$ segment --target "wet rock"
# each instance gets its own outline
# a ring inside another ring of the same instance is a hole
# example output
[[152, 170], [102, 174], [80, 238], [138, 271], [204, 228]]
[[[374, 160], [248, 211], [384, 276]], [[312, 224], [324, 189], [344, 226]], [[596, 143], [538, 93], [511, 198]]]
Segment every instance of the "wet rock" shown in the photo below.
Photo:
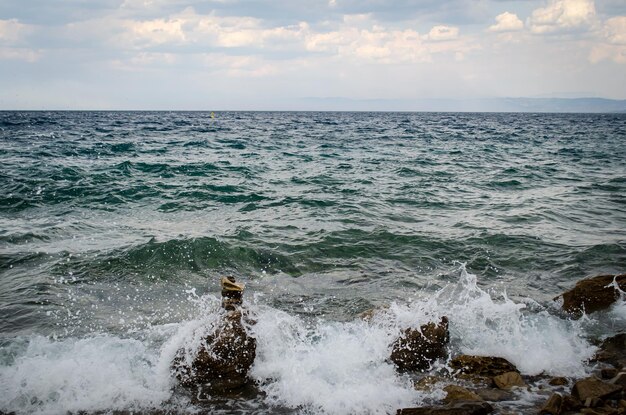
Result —
[[563, 396], [558, 393], [553, 393], [550, 397], [540, 410], [538, 414], [545, 415], [560, 415], [562, 412], [563, 400]]
[[483, 389], [477, 389], [473, 390], [476, 394], [480, 396], [483, 400], [491, 402], [509, 401], [515, 399], [515, 396], [511, 392], [503, 390], [490, 388], [485, 388]]
[[608, 406], [604, 406], [606, 407], [592, 408], [582, 408], [580, 411], [581, 414], [592, 415], [620, 415], [619, 409]]
[[437, 376], [432, 376], [428, 375], [418, 380], [414, 383], [414, 389], [416, 390], [428, 392], [432, 391], [436, 385], [445, 381], [445, 379], [441, 377]]
[[599, 347], [599, 350], [596, 354], [596, 360], [602, 362], [612, 365], [620, 370], [624, 367], [626, 367], [626, 333], [622, 333], [604, 340]]
[[589, 397], [589, 398], [586, 399], [583, 404], [584, 407], [591, 408], [598, 407], [604, 404], [605, 403], [601, 400], [602, 399]]
[[256, 354], [256, 339], [249, 334], [245, 326], [250, 323], [245, 312], [241, 307], [242, 284], [238, 284], [230, 277], [226, 282], [222, 278], [222, 306], [226, 312], [214, 331], [203, 339], [202, 345], [190, 355], [185, 348], [179, 349], [172, 365], [172, 369], [176, 377], [183, 386], [210, 390], [216, 392], [226, 392], [244, 386], [248, 381], [248, 371], [254, 362]]
[[618, 392], [623, 388], [620, 386], [605, 382], [595, 377], [590, 377], [576, 382], [572, 390], [572, 395], [584, 402], [589, 398], [597, 398], [601, 399], [609, 397]]
[[620, 386], [626, 391], [626, 372], [620, 372], [609, 381], [611, 383]]
[[449, 342], [448, 319], [444, 316], [438, 325], [432, 322], [421, 326], [419, 330], [410, 328], [405, 330], [392, 346], [391, 360], [394, 362], [399, 371], [403, 372], [417, 370], [427, 370], [435, 360], [448, 357], [447, 345]]
[[507, 360], [500, 357], [490, 357], [466, 355], [461, 355], [456, 357], [450, 362], [450, 366], [461, 373], [466, 374], [489, 377], [497, 376], [509, 372], [519, 372], [516, 367]]
[[611, 379], [618, 375], [619, 371], [615, 368], [605, 368], [601, 369], [600, 374], [601, 379]]
[[508, 372], [498, 375], [493, 378], [494, 383], [497, 388], [505, 390], [509, 390], [513, 387], [522, 387], [526, 386], [526, 385], [520, 374], [518, 372], [512, 371], [513, 372]]
[[568, 394], [564, 394], [563, 397], [562, 410], [565, 412], [569, 411], [571, 412], [580, 410], [583, 406], [582, 402], [577, 398], [573, 396]]
[[566, 377], [554, 377], [547, 383], [552, 386], [564, 386], [568, 384], [569, 383]]
[[448, 385], [443, 389], [447, 394], [443, 401], [447, 403], [459, 401], [482, 401], [483, 399], [477, 394], [467, 389], [460, 386], [454, 385]]
[[225, 391], [241, 387], [248, 382], [247, 374], [254, 361], [256, 353], [256, 340], [248, 334], [243, 324], [241, 312], [231, 311], [214, 333], [204, 339], [205, 347], [201, 347], [189, 366], [184, 350], [179, 351], [174, 362], [173, 367], [177, 379], [185, 386], [191, 387], [205, 385], [216, 391]]
[[626, 273], [619, 275], [602, 275], [589, 278], [578, 281], [574, 288], [555, 298], [554, 301], [562, 298], [563, 302], [562, 309], [576, 317], [580, 317], [583, 312], [590, 313], [608, 308], [619, 298], [619, 292], [611, 285], [615, 279], [621, 290], [626, 290]]
[[459, 402], [443, 406], [431, 407], [409, 408], [401, 409], [397, 411], [397, 415], [485, 415], [493, 412], [493, 408], [488, 402]]

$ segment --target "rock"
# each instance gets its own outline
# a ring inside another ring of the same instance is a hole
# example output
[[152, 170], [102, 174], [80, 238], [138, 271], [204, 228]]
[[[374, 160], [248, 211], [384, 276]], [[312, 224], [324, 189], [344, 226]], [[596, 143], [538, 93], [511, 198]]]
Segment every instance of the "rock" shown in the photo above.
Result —
[[515, 396], [511, 392], [503, 390], [490, 388], [486, 388], [484, 389], [479, 389], [473, 390], [476, 394], [480, 396], [483, 400], [491, 402], [509, 401], [515, 399]]
[[618, 385], [622, 387], [625, 391], [626, 389], [626, 372], [620, 372], [608, 382], [612, 384]]
[[414, 389], [417, 390], [429, 392], [433, 390], [433, 389], [436, 384], [444, 382], [445, 380], [444, 378], [436, 376], [425, 376], [414, 383]]
[[563, 396], [558, 393], [553, 393], [550, 397], [540, 410], [539, 414], [560, 415], [562, 411], [563, 401]]
[[582, 408], [580, 411], [581, 414], [594, 415], [618, 415], [621, 413], [615, 408], [613, 408], [609, 406], [603, 406], [605, 407], [593, 408]]
[[485, 415], [493, 412], [493, 408], [488, 402], [458, 402], [456, 403], [438, 407], [431, 407], [409, 408], [401, 409], [397, 411], [397, 415]]
[[456, 357], [450, 362], [450, 366], [461, 373], [482, 376], [487, 376], [491, 377], [501, 375], [508, 372], [519, 372], [516, 367], [504, 358], [496, 357], [489, 357], [466, 355], [461, 355]]
[[391, 360], [394, 362], [399, 371], [403, 372], [417, 370], [427, 370], [435, 360], [442, 358], [447, 358], [448, 354], [447, 345], [449, 342], [448, 319], [444, 316], [439, 324], [429, 323], [421, 326], [419, 330], [410, 328], [405, 330], [392, 346]]
[[526, 385], [520, 374], [517, 372], [507, 372], [500, 375], [495, 376], [493, 379], [495, 385], [500, 389], [508, 390], [514, 387], [522, 387], [526, 386]]
[[600, 374], [601, 379], [611, 379], [618, 375], [619, 371], [617, 369], [613, 368], [605, 368], [601, 369]]
[[173, 365], [174, 372], [177, 378], [184, 386], [191, 387], [209, 384], [211, 389], [218, 391], [225, 391], [241, 387], [248, 382], [247, 374], [254, 361], [256, 353], [256, 340], [249, 336], [243, 325], [241, 312], [231, 311], [214, 333], [203, 339], [206, 346], [201, 348], [193, 359], [191, 365], [187, 364], [183, 349], [179, 350]]
[[601, 344], [595, 358], [598, 361], [610, 364], [621, 370], [626, 364], [626, 333], [621, 333], [617, 335], [606, 339]]
[[583, 406], [582, 402], [578, 399], [572, 395], [566, 394], [567, 395], [563, 395], [563, 400], [562, 409], [564, 412], [569, 411], [571, 412], [580, 410]]
[[626, 290], [626, 273], [619, 275], [602, 275], [589, 278], [578, 281], [574, 288], [553, 299], [556, 300], [562, 298], [563, 302], [562, 309], [578, 318], [584, 313], [591, 313], [608, 308], [619, 298], [619, 292], [611, 285], [615, 279], [621, 290]]
[[590, 377], [576, 382], [572, 390], [572, 395], [584, 402], [589, 398], [597, 398], [601, 399], [606, 398], [622, 390], [621, 386], [605, 382], [595, 377]]
[[241, 307], [241, 296], [244, 285], [235, 283], [234, 279], [230, 278], [226, 284], [222, 278], [222, 306], [226, 312], [214, 331], [203, 339], [202, 346], [197, 350], [193, 351], [191, 356], [187, 355], [188, 351], [184, 348], [179, 350], [172, 365], [174, 374], [181, 384], [187, 387], [207, 389], [217, 392], [226, 392], [244, 386], [248, 381], [248, 372], [254, 361], [256, 353], [256, 339], [249, 334], [245, 326], [247, 318], [245, 312]]
[[564, 386], [568, 384], [570, 382], [564, 377], [554, 377], [547, 383], [552, 386]]
[[597, 407], [602, 405], [603, 403], [602, 399], [589, 397], [590, 398], [587, 398], [583, 404], [584, 407], [591, 408]]
[[458, 401], [482, 401], [483, 399], [477, 394], [467, 389], [460, 386], [454, 385], [447, 385], [443, 390], [447, 392], [447, 396], [444, 398], [444, 402], [448, 403]]

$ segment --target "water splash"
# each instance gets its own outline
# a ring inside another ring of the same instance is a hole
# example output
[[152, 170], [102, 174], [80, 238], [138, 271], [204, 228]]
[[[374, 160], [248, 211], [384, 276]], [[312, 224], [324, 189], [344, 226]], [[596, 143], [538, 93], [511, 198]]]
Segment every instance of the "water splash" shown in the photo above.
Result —
[[[458, 281], [431, 295], [420, 292], [415, 300], [393, 303], [375, 313], [371, 320], [333, 321], [317, 317], [292, 315], [264, 304], [262, 295], [249, 302], [249, 308], [256, 321], [252, 329], [257, 339], [257, 357], [250, 374], [263, 394], [258, 397], [261, 406], [302, 413], [339, 414], [349, 413], [382, 414], [442, 398], [445, 393], [438, 389], [428, 392], [415, 391], [409, 376], [399, 374], [388, 360], [393, 342], [404, 328], [413, 327], [448, 316], [450, 321], [452, 355], [463, 353], [504, 357], [516, 365], [523, 374], [533, 375], [541, 373], [577, 377], [587, 374], [586, 362], [596, 350], [583, 336], [588, 322], [565, 319], [536, 303], [516, 302], [503, 293], [490, 292], [480, 288], [476, 277], [461, 267]], [[190, 356], [203, 341], [203, 337], [214, 328], [221, 315], [219, 299], [210, 293], [199, 297], [189, 290], [187, 300], [195, 308], [195, 317], [179, 323], [151, 326], [142, 331], [127, 332], [128, 338], [105, 334], [55, 339], [35, 336], [0, 349], [0, 410], [24, 413], [63, 413], [67, 411], [138, 410], [173, 405], [177, 411], [189, 407], [189, 402], [177, 395], [170, 365], [178, 350], [184, 347]], [[623, 306], [610, 312], [622, 312]]]

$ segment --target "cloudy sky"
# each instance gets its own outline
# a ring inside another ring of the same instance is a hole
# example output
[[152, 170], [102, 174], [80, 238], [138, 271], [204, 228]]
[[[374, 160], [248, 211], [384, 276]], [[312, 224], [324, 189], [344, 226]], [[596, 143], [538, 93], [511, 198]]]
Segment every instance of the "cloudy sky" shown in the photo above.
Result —
[[626, 0], [193, 0], [1, 0], [0, 5], [0, 109], [297, 109], [300, 104], [316, 98], [338, 97], [353, 100], [406, 100], [440, 98], [460, 99], [494, 97], [602, 97], [626, 100]]

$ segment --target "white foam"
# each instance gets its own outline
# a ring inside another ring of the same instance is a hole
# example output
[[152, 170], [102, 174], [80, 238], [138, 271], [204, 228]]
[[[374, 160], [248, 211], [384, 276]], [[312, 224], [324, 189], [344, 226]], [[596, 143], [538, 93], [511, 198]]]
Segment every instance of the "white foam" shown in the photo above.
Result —
[[[498, 295], [488, 293], [478, 287], [476, 277], [461, 267], [459, 283], [445, 288], [429, 301], [415, 302], [409, 305], [403, 312], [410, 315], [433, 315], [444, 314], [449, 317], [452, 342], [462, 353], [503, 357], [515, 364], [522, 373], [530, 375], [538, 374], [543, 372], [551, 375], [582, 376], [588, 371], [585, 364], [592, 356], [596, 349], [583, 338], [582, 323], [560, 318], [551, 314], [546, 310], [537, 310], [537, 303], [532, 304], [533, 312], [527, 311], [526, 303], [517, 303], [508, 298], [505, 292]], [[501, 297], [497, 301], [494, 297]]]
[[257, 325], [254, 329], [258, 341], [257, 358], [251, 374], [267, 394], [267, 398], [271, 403], [301, 409], [311, 413], [345, 414], [350, 413], [380, 414], [393, 412], [398, 408], [409, 406], [418, 401], [419, 395], [412, 387], [408, 379], [398, 376], [393, 366], [385, 360], [389, 357], [391, 339], [389, 331], [381, 326], [371, 326], [364, 322], [341, 323], [321, 321], [307, 323], [296, 317], [268, 308], [260, 308]]
[[7, 411], [50, 414], [72, 412], [156, 407], [170, 397], [170, 378], [157, 376], [155, 365], [159, 355], [153, 350], [148, 350], [140, 340], [122, 339], [111, 336], [98, 336], [82, 339], [69, 339], [58, 341], [39, 336], [32, 336], [25, 350], [9, 366], [0, 366], [0, 409]]

